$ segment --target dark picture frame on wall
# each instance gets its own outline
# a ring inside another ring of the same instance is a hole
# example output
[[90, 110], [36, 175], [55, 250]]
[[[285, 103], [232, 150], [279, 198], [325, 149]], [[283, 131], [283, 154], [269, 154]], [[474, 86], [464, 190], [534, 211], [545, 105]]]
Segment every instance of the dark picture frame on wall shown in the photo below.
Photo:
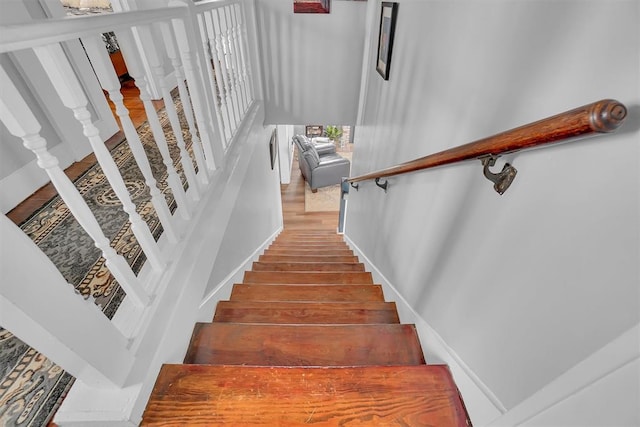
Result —
[[277, 128], [274, 127], [269, 142], [269, 149], [271, 169], [273, 170], [275, 166], [277, 156], [278, 152], [278, 145]]
[[331, 0], [293, 0], [293, 9], [294, 13], [313, 13], [326, 14], [330, 13], [330, 4]]
[[383, 78], [385, 80], [389, 80], [389, 75], [395, 28], [396, 24], [398, 8], [398, 3], [392, 2], [382, 2], [381, 9], [379, 33], [379, 39], [376, 62], [376, 69]]

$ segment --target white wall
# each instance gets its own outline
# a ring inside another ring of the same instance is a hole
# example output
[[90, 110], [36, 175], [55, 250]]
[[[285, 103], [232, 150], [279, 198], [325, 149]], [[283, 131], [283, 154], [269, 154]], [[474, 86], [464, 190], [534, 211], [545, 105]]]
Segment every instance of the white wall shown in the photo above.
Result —
[[[479, 161], [391, 178], [387, 195], [370, 182], [350, 193], [346, 234], [466, 366], [491, 396], [502, 413], [524, 402], [542, 388], [634, 326], [639, 322], [640, 196], [639, 166], [640, 92], [640, 4], [636, 1], [571, 1], [537, 2], [399, 1], [399, 13], [389, 81], [384, 82], [376, 72], [373, 57], [367, 56], [361, 123], [357, 123], [352, 175], [357, 175], [452, 147], [603, 98], [615, 98], [629, 106], [628, 122], [614, 135], [508, 156], [520, 173], [504, 197], [496, 194], [482, 175]], [[376, 49], [380, 2], [368, 2], [371, 23], [372, 50]], [[603, 406], [599, 409], [624, 425], [625, 416], [640, 420], [637, 410], [631, 406], [617, 415]], [[552, 416], [539, 425], [554, 425]], [[624, 393], [628, 383], [620, 382], [620, 393]], [[475, 420], [480, 426], [490, 420]]]
[[219, 251], [215, 261], [213, 271], [206, 290], [206, 296], [218, 286], [223, 283], [225, 278], [246, 260], [259, 247], [282, 226], [282, 210], [280, 194], [280, 179], [277, 165], [272, 171], [270, 163], [269, 142], [273, 126], [263, 127], [255, 124], [248, 143], [254, 147], [250, 154], [251, 158], [228, 224], [225, 229], [224, 237]]
[[256, 0], [258, 37], [260, 43], [264, 93], [267, 112], [266, 122], [274, 124], [333, 123], [355, 123], [359, 93], [366, 6], [366, 2], [332, 2], [330, 14], [293, 14], [293, 0]]

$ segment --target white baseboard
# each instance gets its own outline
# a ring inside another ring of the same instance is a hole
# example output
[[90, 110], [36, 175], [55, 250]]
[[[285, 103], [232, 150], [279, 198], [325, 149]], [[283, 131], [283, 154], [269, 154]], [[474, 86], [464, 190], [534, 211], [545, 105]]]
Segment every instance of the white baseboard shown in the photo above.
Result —
[[[10, 211], [40, 188], [50, 181], [48, 175], [37, 164], [35, 159], [24, 166], [1, 180], [0, 181], [0, 208], [4, 214]], [[74, 156], [72, 152], [66, 148], [65, 144], [61, 143], [50, 149], [50, 153], [58, 159], [59, 166], [63, 169], [71, 165], [74, 161]]]
[[345, 235], [344, 239], [372, 274], [375, 282], [381, 284], [386, 298], [391, 301], [395, 301], [402, 322], [415, 324], [421, 344], [425, 350], [425, 357], [428, 363], [447, 364], [449, 367], [464, 401], [471, 420], [475, 426], [483, 426], [505, 413], [507, 409], [483, 382], [442, 338], [410, 305], [395, 287], [365, 255], [358, 246]]
[[213, 317], [217, 303], [223, 298], [227, 298], [231, 291], [232, 284], [241, 282], [244, 272], [251, 269], [253, 262], [257, 260], [260, 254], [272, 243], [282, 230], [282, 225], [268, 238], [246, 259], [213, 288], [203, 299], [199, 307], [198, 318], [198, 322], [210, 322]]

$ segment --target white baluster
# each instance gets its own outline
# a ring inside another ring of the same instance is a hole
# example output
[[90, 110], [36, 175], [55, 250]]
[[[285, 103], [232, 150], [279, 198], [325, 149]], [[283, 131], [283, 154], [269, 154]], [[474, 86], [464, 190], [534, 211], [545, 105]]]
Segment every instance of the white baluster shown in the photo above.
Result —
[[98, 222], [83, 198], [79, 192], [58, 164], [58, 159], [47, 150], [46, 141], [39, 134], [41, 127], [37, 120], [9, 78], [4, 69], [0, 66], [0, 79], [3, 83], [0, 102], [0, 118], [10, 133], [22, 139], [24, 146], [33, 152], [38, 160], [38, 164], [48, 175], [63, 200], [78, 222], [93, 240], [96, 246], [101, 252], [106, 261], [106, 265], [120, 285], [137, 306], [143, 306], [149, 303], [150, 299], [137, 278], [123, 257], [117, 254], [115, 250], [111, 247]]
[[253, 100], [253, 82], [248, 61], [248, 39], [246, 26], [244, 22], [243, 8], [241, 4], [237, 3], [235, 7], [239, 25], [241, 29], [240, 36], [241, 36], [240, 43], [240, 49], [242, 65], [243, 78], [246, 83], [247, 101], [247, 105], [250, 105]]
[[156, 145], [162, 156], [164, 165], [166, 166], [168, 176], [167, 182], [177, 203], [182, 217], [187, 220], [191, 218], [190, 208], [188, 204], [185, 191], [180, 178], [175, 169], [170, 153], [163, 128], [151, 100], [146, 77], [142, 70], [138, 53], [130, 30], [116, 31], [116, 35], [130, 76], [134, 78], [136, 86], [140, 89], [140, 98], [143, 102], [145, 112], [155, 140]]
[[173, 67], [177, 82], [180, 99], [182, 103], [183, 113], [187, 121], [191, 138], [192, 148], [199, 169], [198, 174], [203, 184], [207, 185], [209, 182], [208, 168], [206, 166], [201, 144], [196, 127], [192, 109], [190, 96], [185, 84], [185, 80], [180, 59], [177, 54], [172, 32], [168, 23], [160, 21], [159, 25], [163, 38], [165, 49]]
[[[215, 169], [216, 162], [224, 160], [224, 136], [221, 115], [217, 104], [214, 99], [210, 96], [211, 92], [204, 89], [204, 83], [206, 74], [204, 56], [200, 58], [197, 49], [195, 30], [189, 31], [185, 22], [180, 19], [173, 19], [172, 24], [179, 52], [181, 57], [198, 127], [203, 143], [207, 162], [211, 170]], [[188, 7], [194, 7], [191, 3], [176, 2], [176, 4]], [[217, 122], [217, 132], [214, 131], [213, 118], [214, 115]], [[175, 4], [170, 1], [170, 5]]]
[[88, 36], [81, 39], [99, 82], [104, 90], [108, 92], [109, 97], [114, 104], [130, 149], [150, 191], [152, 203], [168, 239], [171, 243], [176, 243], [178, 238], [166, 200], [159, 189], [143, 146], [135, 127], [123, 102], [123, 96], [120, 90], [120, 82], [101, 39], [96, 36]]
[[227, 105], [231, 105], [232, 116], [235, 130], [240, 122], [240, 118], [237, 106], [233, 98], [233, 94], [234, 90], [231, 83], [230, 77], [228, 57], [230, 53], [227, 45], [226, 36], [227, 35], [226, 28], [223, 24], [224, 20], [220, 18], [220, 9], [214, 10], [211, 11], [215, 30], [216, 48], [219, 61], [221, 65], [225, 90], [225, 95], [227, 98]]
[[156, 48], [155, 43], [151, 43], [146, 46], [145, 52], [150, 65], [159, 82], [160, 88], [164, 101], [165, 109], [179, 149], [180, 157], [181, 162], [186, 179], [190, 186], [190, 193], [195, 201], [200, 200], [200, 192], [201, 192], [191, 158], [186, 148], [182, 132], [182, 128], [176, 111], [174, 102], [170, 91], [165, 82], [165, 78], [164, 67], [161, 61]]
[[246, 109], [240, 81], [241, 75], [241, 70], [239, 60], [238, 47], [238, 43], [235, 24], [232, 18], [232, 11], [233, 5], [222, 8], [224, 14], [229, 36], [230, 57], [232, 74], [231, 76], [233, 83], [241, 121]]
[[166, 264], [147, 224], [138, 213], [118, 168], [101, 138], [98, 130], [92, 122], [90, 113], [87, 108], [88, 101], [60, 45], [54, 44], [33, 48], [34, 52], [43, 66], [56, 91], [65, 106], [73, 111], [75, 117], [82, 125], [84, 135], [88, 138], [97, 159], [107, 179], [123, 206], [124, 210], [128, 215], [132, 231], [154, 270], [159, 271], [163, 270]]
[[244, 61], [242, 50], [242, 29], [238, 14], [240, 8], [238, 4], [235, 4], [230, 7], [231, 19], [234, 24], [234, 44], [236, 48], [236, 55], [238, 75], [242, 91], [242, 100], [245, 114], [249, 106], [249, 102], [247, 85], [245, 72]]
[[[75, 293], [72, 285], [68, 284], [48, 257], [36, 247], [33, 241], [4, 215], [0, 215], [0, 231], [3, 241], [0, 247], [0, 269], [2, 276], [0, 283], [0, 324], [35, 349], [45, 354], [54, 362], [83, 382], [94, 387], [112, 387], [123, 383], [135, 359], [127, 347], [129, 342], [96, 306]], [[95, 340], [86, 338], [90, 336], [99, 337], [101, 345], [95, 345]], [[109, 349], [109, 357], [105, 357], [104, 349]]]
[[233, 131], [230, 119], [229, 108], [224, 93], [219, 61], [213, 50], [215, 47], [215, 39], [213, 29], [213, 25], [208, 11], [198, 15], [198, 21], [200, 28], [200, 32], [205, 53], [209, 56], [207, 58], [213, 61], [213, 68], [208, 66], [208, 72], [210, 85], [215, 91], [215, 99], [219, 97], [220, 101], [221, 110], [223, 117], [225, 140], [226, 142], [230, 141], [233, 135]]

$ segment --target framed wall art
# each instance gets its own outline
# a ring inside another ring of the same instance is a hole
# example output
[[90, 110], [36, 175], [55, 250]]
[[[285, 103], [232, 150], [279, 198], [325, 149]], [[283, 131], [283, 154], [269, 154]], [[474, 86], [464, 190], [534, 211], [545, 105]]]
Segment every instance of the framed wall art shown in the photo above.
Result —
[[379, 33], [379, 39], [376, 65], [376, 69], [385, 81], [389, 79], [389, 74], [395, 29], [398, 9], [398, 3], [392, 2], [382, 2], [380, 22]]
[[276, 160], [278, 152], [278, 142], [277, 129], [278, 128], [274, 127], [269, 142], [269, 153], [271, 169], [273, 170], [275, 167]]
[[293, 7], [294, 13], [318, 13], [325, 14], [330, 13], [330, 0], [294, 0]]

